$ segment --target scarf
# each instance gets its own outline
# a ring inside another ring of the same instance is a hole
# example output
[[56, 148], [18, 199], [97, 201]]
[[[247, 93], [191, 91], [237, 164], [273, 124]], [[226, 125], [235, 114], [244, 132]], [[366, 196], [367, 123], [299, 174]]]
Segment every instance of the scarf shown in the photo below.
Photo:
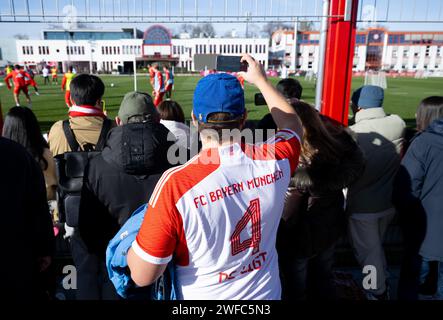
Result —
[[69, 116], [71, 117], [92, 116], [96, 116], [105, 118], [106, 117], [102, 110], [99, 109], [94, 106], [84, 105], [79, 106], [75, 105], [74, 105], [69, 108]]

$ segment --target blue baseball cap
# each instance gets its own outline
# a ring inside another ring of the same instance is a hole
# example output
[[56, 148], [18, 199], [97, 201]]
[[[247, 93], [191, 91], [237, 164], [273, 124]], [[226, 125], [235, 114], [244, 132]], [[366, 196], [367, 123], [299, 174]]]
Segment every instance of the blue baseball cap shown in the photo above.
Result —
[[383, 103], [384, 97], [384, 91], [382, 87], [371, 85], [364, 85], [358, 89], [354, 92], [351, 99], [354, 104], [360, 108], [364, 109], [371, 108], [381, 108]]
[[211, 74], [201, 79], [198, 83], [194, 92], [193, 107], [193, 112], [198, 121], [205, 123], [208, 122], [207, 118], [210, 114], [215, 113], [222, 112], [231, 114], [232, 120], [239, 117], [245, 113], [245, 105], [244, 92], [237, 78], [231, 75], [224, 73], [220, 73], [218, 74]]

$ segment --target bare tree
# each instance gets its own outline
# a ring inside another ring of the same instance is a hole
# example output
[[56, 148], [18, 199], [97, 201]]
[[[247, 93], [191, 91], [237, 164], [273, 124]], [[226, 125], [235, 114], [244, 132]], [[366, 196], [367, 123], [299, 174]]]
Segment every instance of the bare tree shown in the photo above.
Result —
[[262, 33], [266, 36], [270, 38], [274, 32], [280, 29], [292, 29], [292, 26], [286, 23], [280, 22], [269, 22], [262, 27]]
[[191, 37], [194, 38], [200, 38], [202, 35], [203, 31], [200, 25], [195, 25], [197, 26], [193, 26], [193, 28], [191, 32]]
[[29, 40], [29, 35], [24, 34], [20, 33], [19, 34], [15, 34], [13, 37], [16, 39], [21, 40]]
[[180, 32], [185, 33], [191, 33], [193, 29], [193, 25], [191, 24], [185, 24], [187, 23], [180, 25]]
[[201, 30], [203, 34], [204, 37], [208, 38], [212, 38], [216, 36], [216, 32], [214, 26], [210, 23], [206, 23], [201, 25]]
[[298, 27], [299, 31], [312, 31], [314, 30], [315, 26], [314, 22], [310, 21], [300, 21]]

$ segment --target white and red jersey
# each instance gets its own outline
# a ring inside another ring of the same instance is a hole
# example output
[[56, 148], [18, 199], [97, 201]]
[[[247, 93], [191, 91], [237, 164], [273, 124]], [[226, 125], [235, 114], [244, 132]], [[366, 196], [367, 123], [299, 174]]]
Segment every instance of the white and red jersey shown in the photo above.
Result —
[[156, 71], [155, 73], [154, 82], [154, 90], [157, 92], [165, 92], [165, 89], [163, 76], [161, 72], [160, 71]]
[[170, 169], [163, 174], [152, 195], [143, 223], [132, 248], [139, 257], [152, 264], [165, 264], [173, 259], [177, 269], [177, 285], [179, 289], [179, 299], [281, 299], [281, 291], [277, 253], [275, 247], [277, 230], [283, 210], [285, 193], [291, 177], [297, 166], [300, 153], [300, 142], [298, 136], [290, 130], [280, 130], [272, 140], [260, 145], [236, 144], [205, 150], [184, 165]]

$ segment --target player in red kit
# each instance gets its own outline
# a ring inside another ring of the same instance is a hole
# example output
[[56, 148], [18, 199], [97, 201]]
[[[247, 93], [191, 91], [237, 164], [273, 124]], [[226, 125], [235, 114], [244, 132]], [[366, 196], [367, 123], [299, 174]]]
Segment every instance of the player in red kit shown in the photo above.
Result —
[[154, 99], [154, 105], [157, 107], [163, 100], [163, 99], [165, 92], [165, 86], [163, 77], [162, 73], [158, 70], [158, 64], [154, 64], [153, 67], [155, 73], [154, 78], [154, 86], [153, 84], [154, 89], [153, 93]]
[[14, 85], [13, 93], [16, 106], [20, 106], [20, 101], [19, 96], [20, 92], [23, 92], [25, 96], [29, 106], [31, 106], [32, 102], [28, 92], [28, 86], [31, 85], [36, 86], [34, 81], [28, 73], [21, 69], [19, 65], [15, 65], [14, 70], [7, 75], [4, 79], [8, 88], [11, 89], [12, 87], [10, 83], [11, 78]]
[[155, 70], [154, 65], [148, 65], [149, 75], [149, 80], [152, 87], [153, 88], [154, 88], [154, 84]]

